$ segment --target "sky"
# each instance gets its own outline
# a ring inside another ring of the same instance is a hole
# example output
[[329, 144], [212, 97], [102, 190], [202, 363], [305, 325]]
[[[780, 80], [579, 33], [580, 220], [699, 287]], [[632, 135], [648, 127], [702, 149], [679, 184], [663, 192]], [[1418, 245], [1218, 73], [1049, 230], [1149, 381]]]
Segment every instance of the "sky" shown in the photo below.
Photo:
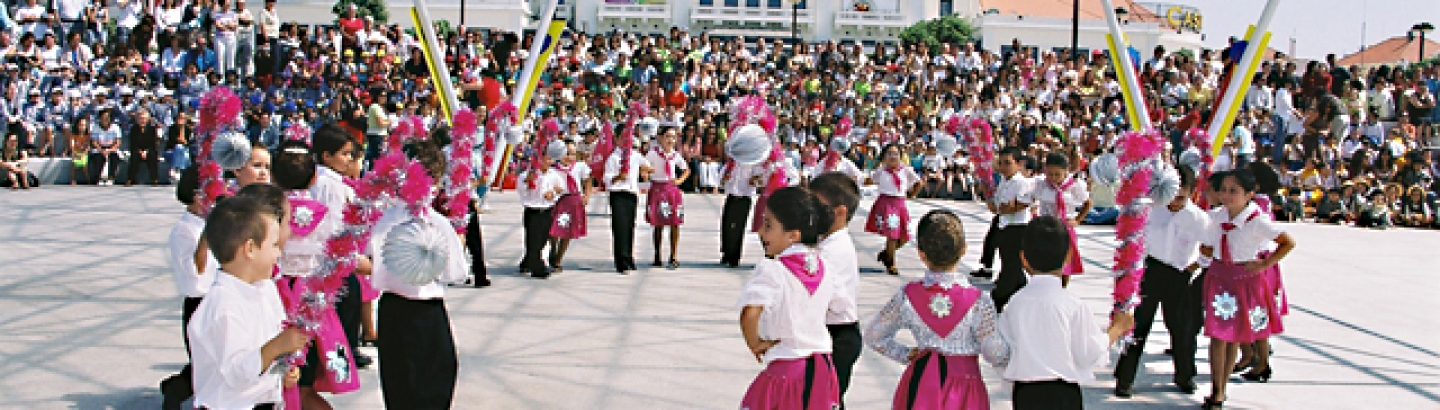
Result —
[[[1359, 51], [1362, 45], [1373, 45], [1393, 36], [1404, 36], [1412, 25], [1425, 20], [1440, 28], [1440, 0], [1274, 0], [1282, 1], [1270, 26], [1272, 34], [1270, 47], [1283, 52], [1288, 51], [1290, 37], [1296, 38], [1296, 57], [1308, 59], [1322, 59], [1326, 54], [1333, 53], [1340, 57]], [[1228, 36], [1242, 37], [1248, 26], [1257, 23], [1266, 4], [1266, 0], [1168, 0], [1167, 3], [1182, 4], [1198, 7], [1203, 15], [1203, 29], [1207, 47], [1225, 46]], [[1430, 32], [1427, 38], [1440, 42], [1440, 30]], [[1364, 28], [1364, 43], [1362, 43], [1362, 24]]]

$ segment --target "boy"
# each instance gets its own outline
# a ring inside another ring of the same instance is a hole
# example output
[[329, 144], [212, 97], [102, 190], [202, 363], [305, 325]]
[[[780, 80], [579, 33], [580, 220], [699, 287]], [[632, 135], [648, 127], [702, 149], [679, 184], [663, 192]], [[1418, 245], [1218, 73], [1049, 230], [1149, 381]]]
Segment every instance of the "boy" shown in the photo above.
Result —
[[201, 206], [195, 201], [198, 184], [198, 168], [192, 166], [181, 173], [176, 186], [176, 199], [186, 206], [186, 212], [174, 226], [169, 234], [170, 264], [178, 293], [184, 298], [182, 310], [182, 331], [187, 349], [187, 363], [181, 371], [163, 381], [160, 386], [164, 398], [162, 410], [179, 410], [183, 402], [194, 394], [192, 382], [192, 366], [188, 360], [190, 353], [190, 343], [187, 329], [193, 314], [215, 279], [215, 270], [218, 264], [208, 251], [204, 252], [207, 262], [204, 269], [197, 269], [192, 256], [196, 253], [200, 235], [205, 227]]
[[286, 316], [271, 275], [281, 251], [279, 222], [270, 207], [250, 197], [234, 197], [221, 202], [211, 212], [203, 235], [220, 266], [215, 282], [197, 309], [188, 328], [193, 350], [195, 395], [194, 407], [216, 409], [271, 408], [282, 401], [282, 386], [294, 386], [299, 380], [299, 368], [290, 368], [281, 375], [276, 359], [304, 348], [311, 339], [302, 330], [284, 327]]
[[1063, 222], [1051, 216], [1040, 216], [1029, 222], [1023, 233], [1023, 249], [1019, 258], [1031, 275], [1030, 283], [1014, 294], [1009, 305], [1000, 316], [997, 327], [1011, 347], [1010, 362], [1003, 372], [1004, 380], [1014, 382], [1012, 394], [1014, 410], [1042, 409], [1051, 410], [1083, 409], [1083, 400], [1079, 383], [1094, 380], [1093, 367], [1103, 364], [1108, 358], [1108, 347], [1125, 334], [1133, 324], [1133, 317], [1127, 313], [1116, 313], [1113, 322], [1105, 332], [1100, 332], [1093, 313], [1081, 300], [1063, 289], [1060, 280], [1070, 247], [1070, 239]]
[[1328, 190], [1326, 196], [1319, 204], [1316, 211], [1316, 221], [1332, 224], [1339, 224], [1347, 220], [1346, 205], [1342, 198], [1342, 192], [1340, 188], [1333, 188]]
[[858, 259], [853, 240], [847, 228], [859, 205], [860, 195], [855, 179], [842, 172], [828, 172], [811, 179], [809, 188], [834, 218], [831, 226], [822, 228], [823, 236], [818, 246], [827, 271], [827, 275], [835, 275], [837, 289], [835, 302], [829, 306], [826, 317], [827, 327], [832, 340], [833, 350], [832, 356], [835, 364], [840, 393], [841, 408], [844, 408], [844, 395], [848, 388], [853, 368], [863, 348], [863, 340], [858, 323], [858, 296], [859, 290]]
[[995, 288], [992, 293], [998, 311], [1003, 311], [1011, 296], [1026, 284], [1026, 277], [1021, 265], [1021, 254], [1024, 231], [1031, 218], [1029, 207], [1032, 202], [1032, 181], [1028, 177], [1021, 175], [1022, 168], [1027, 160], [1016, 147], [1006, 147], [1000, 151], [996, 157], [996, 171], [1003, 177], [993, 196], [993, 211], [999, 215], [999, 234], [996, 241], [1001, 259], [1001, 269], [995, 283]]

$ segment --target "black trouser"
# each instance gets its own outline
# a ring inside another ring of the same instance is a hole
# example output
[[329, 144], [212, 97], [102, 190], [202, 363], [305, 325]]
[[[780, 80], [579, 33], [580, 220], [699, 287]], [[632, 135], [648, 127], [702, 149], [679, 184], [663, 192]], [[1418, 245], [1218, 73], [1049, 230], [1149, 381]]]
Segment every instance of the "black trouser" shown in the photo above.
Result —
[[1208, 274], [1208, 269], [1202, 269], [1198, 275], [1188, 284], [1190, 326], [1187, 339], [1193, 342], [1197, 340], [1204, 325], [1205, 300], [1204, 299], [1204, 283], [1205, 279]]
[[361, 333], [362, 323], [363, 298], [357, 274], [351, 274], [344, 279], [345, 283], [344, 291], [335, 307], [337, 316], [346, 335], [350, 351], [359, 356], [357, 348]]
[[1028, 282], [1021, 260], [1022, 244], [1026, 225], [1010, 225], [999, 230], [997, 245], [1001, 260], [1001, 269], [997, 276], [992, 294], [998, 312], [1003, 310], [1009, 299]]
[[845, 408], [844, 403], [844, 395], [850, 385], [851, 375], [855, 364], [863, 349], [864, 344], [858, 323], [850, 323], [846, 324], [840, 324], [826, 325], [832, 339], [833, 351], [832, 355], [837, 375], [841, 408]]
[[1140, 288], [1141, 302], [1135, 312], [1134, 343], [1130, 344], [1119, 359], [1115, 372], [1117, 386], [1129, 386], [1133, 384], [1145, 346], [1153, 325], [1157, 309], [1164, 305], [1163, 319], [1170, 335], [1172, 355], [1175, 368], [1173, 382], [1182, 383], [1191, 381], [1196, 374], [1195, 360], [1196, 340], [1192, 334], [1192, 303], [1190, 299], [1190, 275], [1151, 257], [1145, 259], [1145, 272]]
[[549, 230], [553, 221], [552, 212], [553, 208], [532, 208], [526, 207], [523, 216], [525, 254], [521, 264], [527, 270], [533, 274], [542, 274], [549, 271], [546, 262], [542, 257], [542, 253], [549, 239]]
[[992, 268], [996, 251], [998, 246], [999, 226], [999, 221], [1000, 217], [997, 215], [993, 217], [983, 242], [980, 262], [983, 267], [987, 268]]
[[482, 282], [488, 278], [483, 252], [483, 237], [479, 220], [479, 214], [475, 202], [471, 201], [469, 207], [470, 219], [467, 226], [465, 236], [466, 245], [471, 255], [471, 261], [472, 273], [476, 282]]
[[608, 196], [612, 217], [612, 222], [611, 226], [613, 255], [616, 269], [621, 272], [636, 269], [633, 257], [633, 247], [636, 218], [637, 197], [635, 193], [622, 191], [611, 191]]
[[158, 168], [159, 158], [155, 151], [151, 150], [143, 159], [138, 151], [131, 151], [129, 160], [127, 166], [127, 175], [129, 183], [134, 184], [142, 183], [139, 177], [139, 172], [142, 161], [143, 162], [150, 178], [154, 184], [158, 184], [160, 180], [158, 172]]
[[724, 203], [721, 224], [721, 242], [722, 263], [739, 264], [743, 250], [744, 234], [747, 225], [753, 199], [746, 196], [727, 195]]
[[187, 362], [180, 372], [169, 377], [161, 383], [163, 393], [171, 399], [182, 401], [194, 395], [192, 374], [191, 345], [188, 336], [188, 325], [195, 311], [203, 299], [198, 297], [187, 297], [183, 299], [182, 312], [182, 331], [187, 353]]
[[448, 314], [443, 299], [414, 300], [386, 292], [379, 300], [378, 317], [379, 335], [378, 352], [380, 359], [379, 375], [384, 402], [388, 409], [451, 409], [458, 371], [458, 362]]
[[[119, 169], [119, 165], [121, 161], [118, 151], [109, 154], [95, 153], [90, 153], [87, 163], [87, 167], [91, 170], [90, 181], [99, 181], [101, 174], [106, 174], [108, 179], [112, 181], [116, 179]], [[108, 170], [108, 173], [104, 172]]]
[[1012, 405], [1014, 410], [1076, 410], [1083, 409], [1083, 395], [1079, 385], [1061, 380], [1053, 380], [1051, 381], [1029, 382], [1015, 382], [1012, 392]]

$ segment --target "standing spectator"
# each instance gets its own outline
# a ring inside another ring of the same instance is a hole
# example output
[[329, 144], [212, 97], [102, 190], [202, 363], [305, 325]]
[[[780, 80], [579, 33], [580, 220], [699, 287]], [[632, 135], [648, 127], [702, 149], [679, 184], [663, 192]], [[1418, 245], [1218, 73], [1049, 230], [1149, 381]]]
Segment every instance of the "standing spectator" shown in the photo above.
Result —
[[87, 0], [51, 0], [52, 8], [55, 14], [55, 21], [59, 23], [52, 27], [60, 32], [60, 37], [69, 41], [72, 37], [69, 35], [78, 33], [83, 34], [87, 32], [86, 21], [87, 14], [91, 6], [91, 2]]
[[255, 19], [251, 12], [247, 9], [245, 0], [237, 0], [235, 14], [238, 27], [236, 31], [235, 72], [243, 78], [248, 78], [253, 72], [253, 62], [257, 37], [256, 32]]
[[237, 33], [239, 26], [237, 14], [228, 8], [226, 0], [216, 0], [212, 15], [214, 23], [214, 49], [217, 56], [216, 72], [225, 74], [235, 69], [235, 64], [237, 41]]

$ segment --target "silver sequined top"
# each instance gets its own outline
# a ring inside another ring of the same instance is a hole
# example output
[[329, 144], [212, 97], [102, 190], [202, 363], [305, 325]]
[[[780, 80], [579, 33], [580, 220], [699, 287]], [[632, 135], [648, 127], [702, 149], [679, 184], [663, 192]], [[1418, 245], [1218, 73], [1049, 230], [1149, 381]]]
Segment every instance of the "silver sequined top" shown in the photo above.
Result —
[[[894, 337], [901, 329], [909, 331], [922, 349], [934, 350], [946, 355], [981, 355], [992, 365], [1003, 367], [1008, 364], [1010, 353], [1009, 346], [995, 326], [998, 316], [992, 300], [989, 294], [982, 294], [965, 314], [965, 316], [947, 337], [941, 337], [928, 327], [915, 310], [902, 287], [885, 307], [880, 310], [870, 322], [863, 334], [866, 345], [883, 355], [899, 362], [906, 362], [909, 354], [914, 348], [897, 342]], [[955, 272], [936, 272], [926, 271], [922, 285], [931, 286], [939, 285], [947, 289], [953, 286], [971, 287], [968, 281]]]

